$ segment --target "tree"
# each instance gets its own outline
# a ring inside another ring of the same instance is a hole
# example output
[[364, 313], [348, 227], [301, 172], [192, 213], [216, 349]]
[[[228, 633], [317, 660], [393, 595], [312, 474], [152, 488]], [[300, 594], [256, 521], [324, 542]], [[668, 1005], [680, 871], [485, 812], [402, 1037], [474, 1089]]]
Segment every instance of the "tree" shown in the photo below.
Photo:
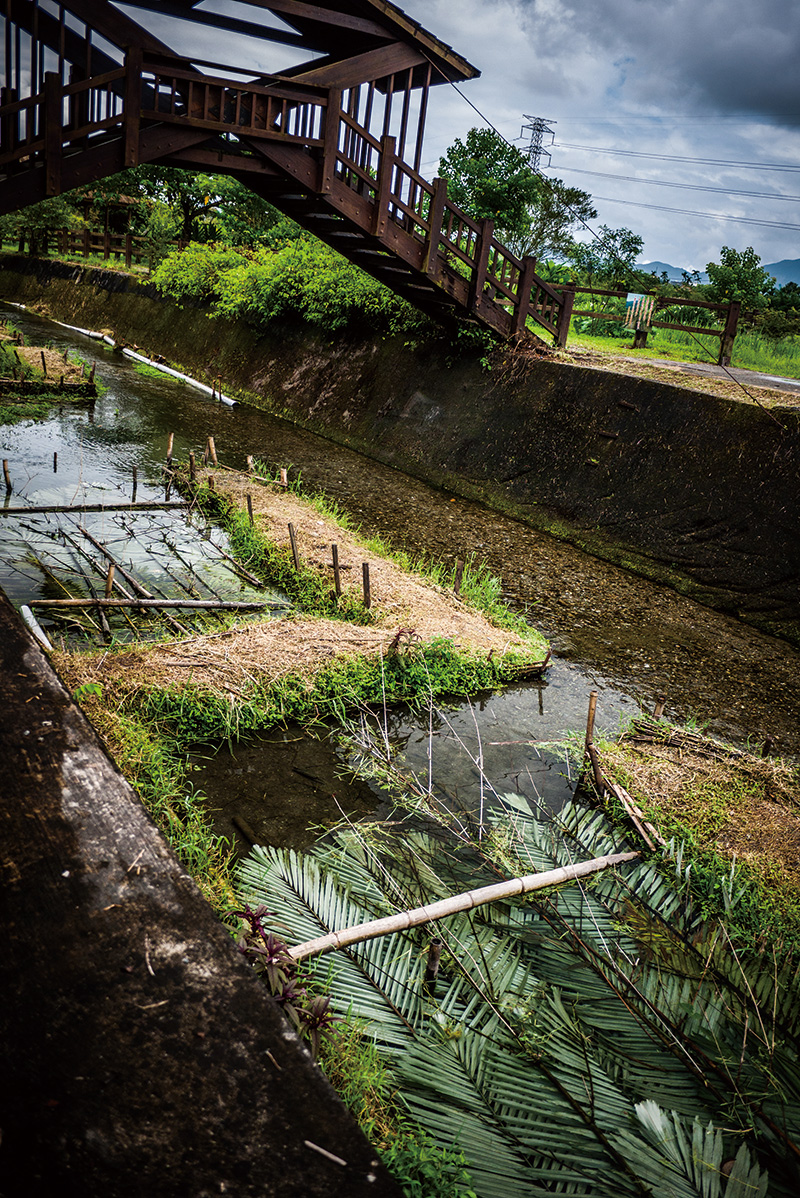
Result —
[[628, 288], [631, 274], [635, 272], [635, 262], [643, 247], [643, 237], [624, 227], [615, 230], [603, 224], [595, 240], [575, 244], [571, 255], [571, 259], [583, 281], [592, 286], [607, 286], [611, 288]]
[[720, 264], [709, 262], [706, 267], [710, 282], [707, 294], [711, 300], [721, 303], [740, 300], [746, 310], [759, 311], [767, 307], [776, 282], [761, 265], [760, 256], [750, 247], [741, 252], [723, 245]]
[[474, 128], [469, 130], [464, 141], [456, 139], [439, 162], [439, 175], [448, 181], [448, 196], [469, 215], [477, 219], [492, 218], [501, 237], [523, 237], [530, 226], [529, 209], [538, 200], [540, 183], [520, 151], [507, 143], [493, 130]]
[[528, 210], [528, 226], [523, 233], [509, 237], [509, 246], [520, 258], [529, 255], [541, 260], [550, 259], [561, 261], [570, 257], [574, 246], [573, 232], [598, 216], [591, 195], [575, 187], [568, 187], [560, 179], [540, 178], [537, 198]]

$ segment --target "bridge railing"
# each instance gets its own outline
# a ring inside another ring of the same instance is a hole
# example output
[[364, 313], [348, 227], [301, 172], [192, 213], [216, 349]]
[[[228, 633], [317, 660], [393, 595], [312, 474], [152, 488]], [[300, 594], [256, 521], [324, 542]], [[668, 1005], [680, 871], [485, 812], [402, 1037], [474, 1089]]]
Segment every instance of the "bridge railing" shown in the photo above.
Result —
[[238, 138], [275, 141], [297, 145], [317, 159], [317, 192], [323, 196], [337, 183], [340, 211], [444, 290], [453, 301], [507, 337], [524, 329], [529, 319], [548, 330], [561, 345], [565, 344], [573, 296], [569, 292], [561, 294], [536, 275], [534, 259], [520, 260], [495, 239], [492, 222], [473, 219], [449, 199], [444, 179], [429, 183], [396, 153], [395, 138], [385, 133], [380, 139], [357, 121], [352, 96], [343, 105], [343, 93], [274, 76], [263, 82], [241, 82], [188, 67], [185, 62], [129, 49], [123, 66], [102, 75], [64, 85], [58, 73], [46, 74], [44, 91], [22, 101], [4, 91], [0, 108], [0, 168], [10, 172], [45, 165], [46, 195], [60, 194], [63, 156], [114, 136], [124, 140], [124, 165], [138, 164], [141, 126], [168, 123], [234, 135]]

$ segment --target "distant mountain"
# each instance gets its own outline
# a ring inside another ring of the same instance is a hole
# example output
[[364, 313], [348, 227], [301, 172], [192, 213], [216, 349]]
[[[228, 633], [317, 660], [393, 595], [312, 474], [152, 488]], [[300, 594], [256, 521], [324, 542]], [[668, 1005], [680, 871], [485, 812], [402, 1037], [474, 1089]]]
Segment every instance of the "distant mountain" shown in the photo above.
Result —
[[[675, 266], [661, 261], [652, 261], [650, 262], [637, 264], [636, 268], [649, 273], [652, 272], [659, 276], [664, 272], [666, 272], [670, 281], [681, 282], [683, 278], [684, 268]], [[704, 283], [708, 281], [708, 276], [703, 272], [700, 273], [700, 282]]]
[[[777, 262], [761, 264], [767, 273], [775, 278], [777, 287], [781, 287], [790, 281], [800, 284], [800, 259], [789, 260], [785, 259]], [[683, 269], [661, 261], [653, 261], [637, 264], [637, 269], [647, 272], [653, 272], [660, 276], [662, 272], [666, 272], [671, 281], [682, 282]], [[700, 272], [700, 283], [709, 282], [706, 272]]]
[[781, 287], [789, 282], [794, 282], [800, 285], [800, 259], [788, 260], [785, 259], [774, 263], [762, 264], [767, 273], [776, 279], [776, 286]]

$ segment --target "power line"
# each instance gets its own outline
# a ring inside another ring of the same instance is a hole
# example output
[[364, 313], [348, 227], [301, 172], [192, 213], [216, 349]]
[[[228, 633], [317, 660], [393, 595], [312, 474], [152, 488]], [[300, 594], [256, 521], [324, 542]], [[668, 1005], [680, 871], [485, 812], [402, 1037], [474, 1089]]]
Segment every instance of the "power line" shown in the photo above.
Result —
[[800, 232], [800, 224], [796, 224], [752, 218], [731, 216], [723, 214], [680, 209], [671, 207], [609, 197], [592, 196], [594, 200], [620, 204], [676, 214], [713, 219], [777, 229]]
[[553, 169], [561, 171], [569, 171], [598, 177], [659, 186], [748, 197], [800, 202], [800, 196], [782, 195], [778, 193], [750, 191], [656, 179], [650, 179], [589, 170], [581, 168], [559, 166]]
[[568, 143], [555, 143], [554, 148], [563, 149], [575, 149], [598, 153], [606, 153], [614, 155], [653, 159], [661, 161], [687, 162], [703, 165], [712, 165], [748, 169], [773, 170], [791, 172], [800, 172], [800, 165], [776, 164], [705, 158], [660, 154]]

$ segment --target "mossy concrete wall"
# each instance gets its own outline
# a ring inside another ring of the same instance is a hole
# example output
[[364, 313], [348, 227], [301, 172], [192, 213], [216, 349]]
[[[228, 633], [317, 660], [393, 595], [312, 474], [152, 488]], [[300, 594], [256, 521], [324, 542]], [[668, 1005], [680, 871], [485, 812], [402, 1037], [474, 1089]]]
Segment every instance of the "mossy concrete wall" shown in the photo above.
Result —
[[298, 324], [281, 324], [260, 332], [244, 324], [209, 318], [205, 309], [168, 304], [150, 287], [123, 274], [7, 256], [0, 262], [0, 294], [72, 324], [104, 329], [209, 381], [220, 374], [228, 392], [424, 479], [495, 506], [596, 553], [774, 631], [800, 640], [800, 562], [797, 472], [800, 424], [796, 410], [780, 409], [773, 420], [757, 404], [730, 401], [665, 384], [582, 367], [554, 359], [528, 360], [499, 352], [489, 372], [475, 354], [455, 357], [447, 345], [413, 346], [398, 339], [327, 337]]

